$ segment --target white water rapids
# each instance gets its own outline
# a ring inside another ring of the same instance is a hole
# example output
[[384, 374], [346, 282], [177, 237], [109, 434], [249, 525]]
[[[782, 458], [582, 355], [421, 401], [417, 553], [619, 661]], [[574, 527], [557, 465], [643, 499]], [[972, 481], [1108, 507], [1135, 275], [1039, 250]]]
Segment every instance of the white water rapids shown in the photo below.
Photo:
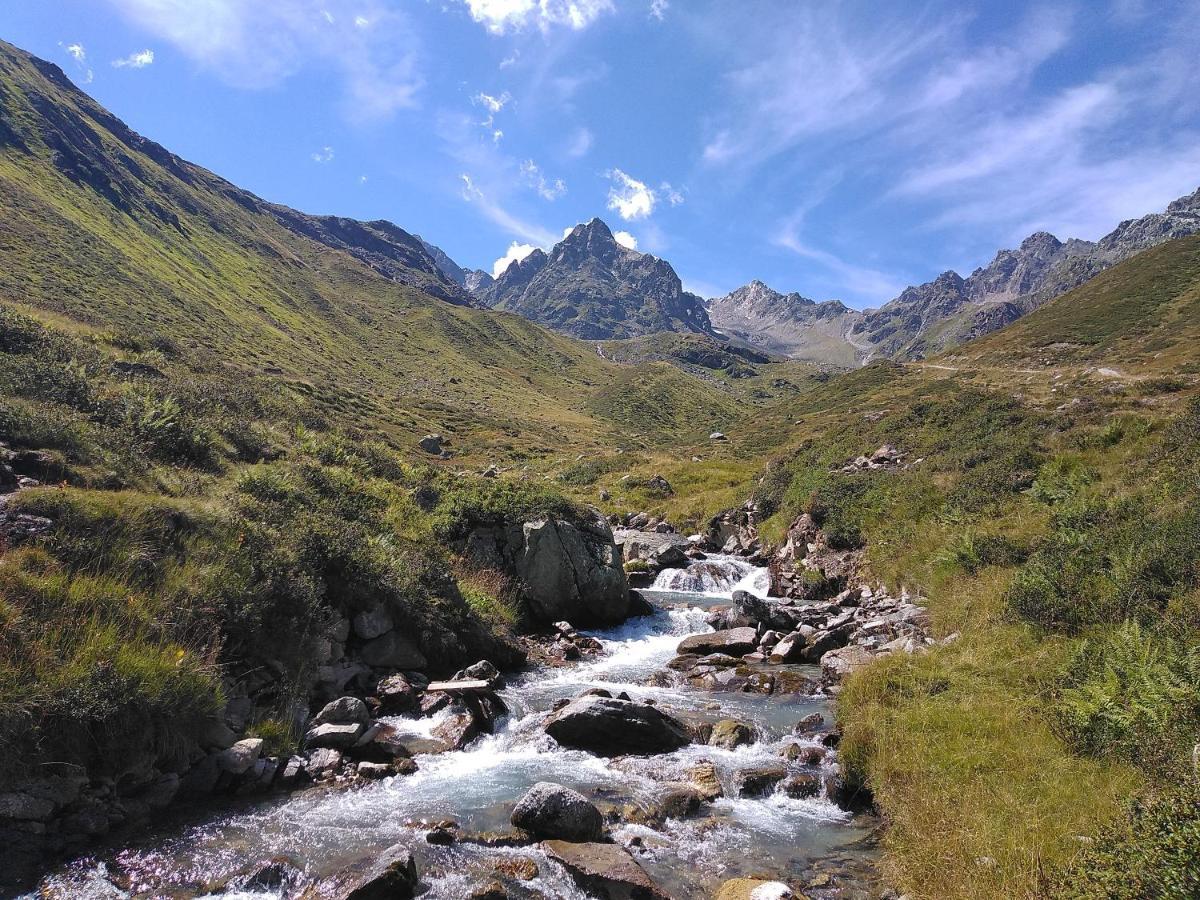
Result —
[[[535, 880], [510, 884], [511, 897], [587, 898], [566, 872], [535, 847], [503, 849], [462, 842], [446, 847], [426, 844], [420, 823], [454, 818], [465, 832], [505, 829], [513, 804], [534, 782], [555, 781], [578, 789], [606, 809], [643, 805], [662, 785], [700, 761], [714, 762], [728, 796], [711, 803], [696, 817], [669, 821], [662, 831], [635, 824], [613, 825], [614, 840], [627, 846], [635, 837], [634, 857], [673, 898], [708, 897], [724, 879], [749, 874], [794, 878], [815, 860], [853, 856], [865, 830], [823, 797], [800, 800], [778, 793], [752, 799], [736, 797], [733, 780], [737, 769], [777, 761], [793, 724], [812, 711], [827, 712], [825, 699], [790, 694], [710, 693], [679, 685], [664, 688], [647, 682], [671, 659], [682, 636], [710, 630], [704, 621], [712, 606], [727, 604], [734, 587], [761, 585], [764, 571], [737, 560], [711, 557], [702, 571], [672, 570], [658, 576], [664, 587], [646, 593], [658, 601], [689, 591], [682, 604], [593, 635], [603, 641], [604, 655], [567, 668], [534, 670], [513, 680], [501, 695], [511, 711], [492, 734], [461, 751], [417, 757], [418, 772], [349, 788], [318, 788], [257, 802], [241, 811], [164, 829], [151, 838], [67, 866], [41, 884], [48, 896], [99, 898], [144, 896], [177, 897], [269, 898], [278, 894], [232, 890], [219, 886], [262, 861], [284, 856], [312, 876], [325, 874], [403, 841], [415, 851], [429, 900], [461, 900], [494, 878], [496, 863], [515, 855], [536, 861], [540, 873]], [[573, 697], [590, 686], [625, 692], [693, 720], [735, 718], [753, 725], [757, 741], [732, 751], [697, 744], [659, 757], [610, 760], [560, 747], [540, 729], [546, 713], [558, 699]], [[427, 734], [438, 719], [389, 719], [413, 733]]]

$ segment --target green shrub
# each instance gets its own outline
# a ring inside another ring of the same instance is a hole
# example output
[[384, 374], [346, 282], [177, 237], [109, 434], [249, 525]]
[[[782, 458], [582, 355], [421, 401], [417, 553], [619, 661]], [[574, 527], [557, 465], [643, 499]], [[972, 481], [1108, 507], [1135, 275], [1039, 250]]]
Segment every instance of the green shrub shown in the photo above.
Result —
[[1093, 842], [1086, 844], [1073, 862], [1056, 876], [1052, 895], [1073, 900], [1189, 900], [1200, 895], [1200, 794], [1194, 781], [1189, 779], [1160, 795], [1133, 803], [1126, 818], [1103, 830]]

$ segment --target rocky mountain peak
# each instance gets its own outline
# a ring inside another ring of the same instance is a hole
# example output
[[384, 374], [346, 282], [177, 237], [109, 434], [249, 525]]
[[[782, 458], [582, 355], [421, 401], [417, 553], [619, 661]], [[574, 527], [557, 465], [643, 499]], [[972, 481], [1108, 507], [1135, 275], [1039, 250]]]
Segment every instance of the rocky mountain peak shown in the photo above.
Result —
[[1044, 231], [1039, 231], [1026, 238], [1020, 245], [1020, 252], [1028, 254], [1054, 254], [1062, 248], [1063, 243], [1054, 235]]
[[1177, 199], [1169, 204], [1167, 208], [1167, 214], [1182, 214], [1190, 212], [1196, 213], [1200, 213], [1200, 188], [1197, 188], [1193, 193]]

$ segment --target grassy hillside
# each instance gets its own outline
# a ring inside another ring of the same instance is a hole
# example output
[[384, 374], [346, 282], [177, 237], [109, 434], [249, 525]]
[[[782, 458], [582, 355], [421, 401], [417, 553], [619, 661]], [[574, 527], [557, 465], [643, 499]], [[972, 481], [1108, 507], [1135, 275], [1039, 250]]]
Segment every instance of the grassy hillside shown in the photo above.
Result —
[[[1200, 645], [1200, 530], [1197, 455], [1200, 445], [1200, 345], [1192, 337], [1200, 279], [1196, 239], [1187, 238], [1142, 254], [995, 335], [920, 365], [881, 364], [831, 379], [743, 424], [742, 440], [773, 450], [776, 460], [752, 489], [771, 516], [762, 531], [777, 538], [799, 512], [811, 512], [840, 546], [864, 546], [872, 577], [926, 596], [939, 635], [959, 635], [949, 646], [918, 656], [893, 656], [850, 679], [840, 697], [844, 757], [873, 790], [887, 821], [885, 866], [893, 881], [914, 897], [1078, 896], [1101, 897], [1193, 896], [1200, 885], [1200, 858], [1193, 849], [1200, 818], [1191, 752], [1200, 730], [1200, 685], [1195, 648]], [[899, 471], [843, 474], [840, 464], [887, 441], [901, 447], [912, 465]]]

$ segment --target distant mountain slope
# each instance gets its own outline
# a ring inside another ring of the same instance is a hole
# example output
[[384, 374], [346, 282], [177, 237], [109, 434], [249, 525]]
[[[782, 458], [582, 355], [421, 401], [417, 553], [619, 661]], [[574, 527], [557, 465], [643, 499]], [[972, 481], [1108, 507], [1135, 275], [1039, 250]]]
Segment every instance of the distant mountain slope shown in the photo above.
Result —
[[599, 218], [577, 226], [547, 254], [540, 249], [514, 263], [496, 279], [476, 278], [476, 296], [491, 308], [512, 311], [561, 332], [589, 340], [620, 339], [666, 331], [711, 334], [713, 330], [701, 298], [683, 290], [680, 279], [670, 265], [657, 257], [631, 250], [618, 244], [609, 228]]
[[440, 248], [428, 242], [417, 234], [417, 238], [443, 274], [452, 281], [461, 287], [467, 287], [467, 272], [463, 269], [447, 254]]
[[1200, 190], [1170, 203], [1165, 213], [1156, 213], [1122, 223], [1096, 243], [1074, 239], [1063, 242], [1043, 231], [1028, 237], [1017, 250], [1001, 250], [989, 265], [975, 270], [967, 279], [949, 271], [923, 285], [911, 287], [877, 311], [867, 312], [851, 336], [856, 342], [869, 347], [871, 355], [902, 359], [921, 358], [996, 330], [1096, 276], [1100, 272], [1140, 252], [1170, 240], [1200, 232]]
[[862, 314], [847, 308], [839, 301], [815, 302], [796, 293], [782, 294], [756, 280], [724, 296], [710, 301], [709, 313], [713, 326], [723, 333], [763, 350], [801, 360], [848, 366], [855, 364], [859, 352], [846, 340], [846, 334], [862, 320]]

